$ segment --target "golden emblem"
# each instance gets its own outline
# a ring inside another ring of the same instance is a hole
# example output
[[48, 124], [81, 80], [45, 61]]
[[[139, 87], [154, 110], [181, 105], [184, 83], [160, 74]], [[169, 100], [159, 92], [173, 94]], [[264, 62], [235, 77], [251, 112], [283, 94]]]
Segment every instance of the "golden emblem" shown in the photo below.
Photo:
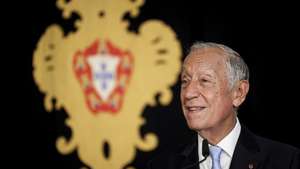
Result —
[[[180, 44], [171, 28], [158, 20], [150, 20], [143, 23], [137, 33], [128, 31], [128, 22], [122, 19], [127, 12], [134, 18], [138, 15], [140, 6], [144, 3], [143, 0], [92, 0], [88, 1], [80, 0], [58, 0], [57, 5], [63, 12], [63, 16], [66, 20], [72, 13], [76, 13], [81, 17], [75, 24], [77, 30], [66, 35], [60, 26], [55, 24], [48, 27], [38, 43], [33, 58], [33, 75], [40, 91], [45, 94], [44, 102], [46, 110], [50, 112], [54, 109], [63, 109], [67, 112], [68, 117], [65, 123], [71, 129], [72, 134], [69, 140], [62, 136], [57, 139], [56, 146], [60, 153], [68, 154], [76, 150], [81, 161], [91, 168], [100, 169], [119, 169], [130, 163], [135, 157], [136, 149], [147, 151], [153, 150], [158, 145], [158, 137], [153, 133], [147, 133], [142, 138], [140, 134], [140, 128], [145, 122], [141, 114], [146, 105], [155, 106], [155, 94], [161, 93], [160, 101], [164, 106], [172, 100], [172, 94], [170, 88], [176, 81], [179, 73], [181, 49]], [[55, 105], [52, 104], [52, 99], [56, 100]], [[110, 150], [105, 153], [104, 149]]]

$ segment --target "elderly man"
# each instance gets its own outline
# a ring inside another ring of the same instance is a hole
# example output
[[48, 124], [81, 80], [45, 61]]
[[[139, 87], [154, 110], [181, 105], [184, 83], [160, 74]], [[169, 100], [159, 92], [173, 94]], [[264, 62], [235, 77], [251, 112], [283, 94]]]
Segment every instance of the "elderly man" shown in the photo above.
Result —
[[238, 53], [225, 45], [213, 43], [195, 43], [191, 48], [190, 52], [184, 61], [182, 69], [181, 80], [181, 100], [183, 112], [189, 128], [197, 132], [197, 137], [191, 143], [180, 148], [163, 154], [149, 163], [149, 168], [154, 169], [195, 169], [200, 167], [202, 169], [253, 169], [257, 168], [268, 169], [300, 169], [300, 152], [297, 148], [260, 137], [255, 135], [241, 125], [237, 117], [237, 113], [238, 107], [242, 104], [245, 99], [249, 89], [249, 71], [247, 66]]

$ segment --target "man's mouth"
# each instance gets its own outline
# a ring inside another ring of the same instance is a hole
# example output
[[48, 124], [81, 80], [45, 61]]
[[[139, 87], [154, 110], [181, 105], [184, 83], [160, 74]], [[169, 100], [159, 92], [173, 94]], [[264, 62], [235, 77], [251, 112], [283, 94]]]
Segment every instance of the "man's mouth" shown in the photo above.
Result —
[[189, 110], [187, 111], [192, 113], [195, 112], [199, 112], [205, 109], [207, 107], [201, 106], [188, 106], [184, 107], [187, 109], [185, 110]]

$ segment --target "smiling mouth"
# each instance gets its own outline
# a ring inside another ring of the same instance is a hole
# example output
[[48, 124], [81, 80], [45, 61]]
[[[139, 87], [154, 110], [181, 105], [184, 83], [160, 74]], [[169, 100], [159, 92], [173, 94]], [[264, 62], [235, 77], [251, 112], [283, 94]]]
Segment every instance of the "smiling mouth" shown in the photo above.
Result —
[[205, 109], [207, 107], [199, 106], [193, 106], [191, 107], [187, 106], [185, 107], [187, 111], [192, 113], [197, 112], [199, 112]]

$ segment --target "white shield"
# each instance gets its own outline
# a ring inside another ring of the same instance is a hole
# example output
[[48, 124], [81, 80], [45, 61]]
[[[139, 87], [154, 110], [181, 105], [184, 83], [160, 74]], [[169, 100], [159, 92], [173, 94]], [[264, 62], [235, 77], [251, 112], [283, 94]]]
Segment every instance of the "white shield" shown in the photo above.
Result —
[[116, 83], [116, 70], [118, 65], [120, 61], [121, 60], [117, 57], [106, 53], [107, 54], [99, 54], [88, 57], [87, 61], [91, 68], [92, 72], [92, 76], [93, 84], [97, 92], [101, 97], [104, 101], [106, 101], [115, 87]]

